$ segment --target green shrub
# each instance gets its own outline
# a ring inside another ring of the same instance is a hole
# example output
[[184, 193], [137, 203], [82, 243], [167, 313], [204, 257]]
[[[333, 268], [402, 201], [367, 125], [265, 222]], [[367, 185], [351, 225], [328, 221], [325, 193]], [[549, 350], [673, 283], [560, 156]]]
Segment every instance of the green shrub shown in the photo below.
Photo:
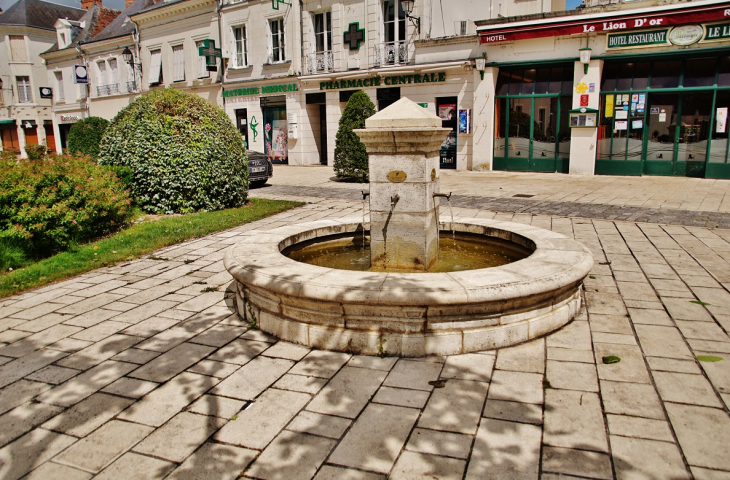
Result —
[[89, 117], [78, 121], [73, 125], [69, 131], [68, 141], [67, 143], [69, 153], [77, 155], [88, 155], [94, 158], [99, 157], [99, 146], [103, 135], [110, 122], [105, 119], [100, 117]]
[[334, 168], [337, 177], [353, 181], [368, 182], [368, 155], [364, 145], [353, 131], [355, 129], [361, 129], [365, 127], [365, 120], [375, 113], [375, 107], [367, 94], [361, 91], [353, 93], [346, 105], [339, 123], [336, 141]]
[[125, 108], [113, 119], [101, 142], [99, 164], [130, 167], [132, 176], [131, 189], [135, 202], [145, 211], [155, 213], [182, 213], [200, 210], [215, 210], [240, 206], [245, 203], [248, 191], [248, 166], [241, 136], [223, 110], [198, 96], [173, 89], [161, 89], [142, 96]]
[[46, 156], [48, 152], [47, 146], [44, 144], [37, 145], [26, 145], [25, 150], [28, 156], [28, 160], [39, 160]]
[[0, 159], [0, 236], [9, 247], [21, 246], [28, 256], [43, 257], [67, 249], [75, 243], [105, 235], [127, 224], [131, 216], [130, 200], [127, 193], [113, 172], [97, 165], [88, 159], [69, 156], [50, 156], [41, 161]]
[[5, 272], [11, 269], [16, 269], [27, 264], [25, 251], [16, 242], [9, 238], [5, 238], [7, 234], [4, 232], [0, 232], [0, 272]]
[[131, 192], [133, 179], [133, 173], [131, 168], [127, 166], [121, 165], [104, 165], [104, 167], [114, 172], [117, 177], [122, 184], [125, 189]]

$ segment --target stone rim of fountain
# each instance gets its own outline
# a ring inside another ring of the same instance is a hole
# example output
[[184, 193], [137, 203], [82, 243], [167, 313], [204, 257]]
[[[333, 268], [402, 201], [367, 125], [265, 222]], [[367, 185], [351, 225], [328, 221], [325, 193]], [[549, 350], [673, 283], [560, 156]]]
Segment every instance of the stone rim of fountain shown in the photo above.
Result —
[[[581, 244], [558, 233], [523, 224], [475, 218], [457, 220], [453, 226], [456, 231], [482, 234], [489, 232], [523, 243], [527, 240], [535, 246], [534, 252], [524, 259], [500, 267], [445, 273], [406, 273], [345, 271], [301, 263], [284, 256], [280, 251], [293, 244], [329, 235], [360, 232], [363, 227], [360, 219], [352, 217], [292, 225], [250, 235], [227, 251], [223, 262], [238, 283], [237, 294], [239, 314], [244, 318], [254, 314], [259, 329], [289, 341], [313, 347], [374, 355], [387, 354], [404, 356], [445, 355], [492, 349], [520, 343], [548, 333], [569, 322], [581, 306], [580, 288], [593, 263], [591, 252]], [[448, 230], [452, 226], [447, 221], [443, 227]]]

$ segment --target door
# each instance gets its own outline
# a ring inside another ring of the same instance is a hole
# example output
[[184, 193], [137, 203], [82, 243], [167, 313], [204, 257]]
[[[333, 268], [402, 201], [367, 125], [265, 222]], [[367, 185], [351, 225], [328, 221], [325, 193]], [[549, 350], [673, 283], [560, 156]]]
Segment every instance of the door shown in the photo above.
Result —
[[644, 173], [652, 175], [672, 175], [674, 171], [675, 156], [676, 125], [679, 100], [679, 94], [672, 93], [656, 94], [652, 93], [649, 97], [649, 113], [647, 123], [647, 136]]
[[248, 134], [247, 109], [235, 109], [236, 121], [236, 126], [243, 138], [245, 148], [249, 149]]
[[55, 153], [56, 151], [55, 137], [53, 128], [53, 124], [45, 124], [44, 126], [46, 137], [47, 148], [49, 153]]
[[320, 138], [320, 165], [328, 165], [328, 158], [327, 153], [328, 149], [327, 142], [327, 132], [326, 109], [326, 104], [319, 104], [319, 116]]
[[712, 92], [693, 92], [691, 93], [683, 93], [680, 113], [679, 132], [677, 140], [677, 160], [675, 164], [674, 175], [702, 178], [705, 178], [706, 160], [710, 126], [710, 122], [713, 96]]
[[457, 135], [458, 113], [457, 107], [458, 97], [441, 97], [436, 99], [436, 104], [437, 114], [442, 121], [442, 127], [451, 129], [447, 137], [442, 144], [440, 151], [440, 168], [445, 169], [456, 169], [457, 147]]
[[286, 107], [265, 107], [263, 110], [264, 124], [265, 154], [275, 163], [285, 164], [288, 163], [288, 130], [286, 114]]
[[0, 132], [2, 136], [3, 151], [8, 152], [14, 153], [19, 151], [19, 144], [17, 130], [16, 126], [14, 124], [10, 126], [0, 129]]
[[24, 128], [25, 140], [26, 145], [38, 145], [38, 135], [36, 126], [32, 126], [31, 128]]

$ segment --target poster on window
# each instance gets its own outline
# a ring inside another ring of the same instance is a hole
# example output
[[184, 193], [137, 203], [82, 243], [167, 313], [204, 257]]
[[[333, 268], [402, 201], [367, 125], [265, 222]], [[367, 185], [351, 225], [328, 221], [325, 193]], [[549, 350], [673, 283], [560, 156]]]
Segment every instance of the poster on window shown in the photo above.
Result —
[[456, 113], [456, 104], [440, 104], [438, 110], [438, 116], [443, 120], [453, 120]]
[[615, 130], [627, 130], [628, 128], [628, 121], [615, 121]]
[[471, 109], [463, 109], [459, 111], [459, 121], [458, 126], [459, 130], [459, 134], [467, 134], [471, 133]]
[[286, 120], [273, 120], [271, 124], [271, 151], [273, 154], [272, 160], [284, 160], [287, 158], [288, 142], [287, 124]]
[[722, 108], [717, 108], [716, 121], [716, 133], [726, 133], [726, 127], [728, 112], [728, 107]]

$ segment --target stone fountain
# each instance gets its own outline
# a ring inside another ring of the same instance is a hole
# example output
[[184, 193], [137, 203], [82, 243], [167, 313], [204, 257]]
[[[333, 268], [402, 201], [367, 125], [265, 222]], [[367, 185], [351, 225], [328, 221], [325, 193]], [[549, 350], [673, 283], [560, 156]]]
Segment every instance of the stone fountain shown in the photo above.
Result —
[[[583, 245], [560, 234], [524, 224], [472, 218], [452, 221], [439, 217], [439, 149], [449, 130], [441, 127], [441, 119], [405, 98], [367, 119], [365, 129], [356, 131], [368, 149], [370, 178], [370, 225], [357, 218], [332, 219], [287, 226], [247, 237], [227, 251], [224, 264], [237, 282], [238, 313], [265, 331], [291, 342], [319, 348], [376, 355], [422, 356], [432, 354], [449, 355], [502, 347], [524, 342], [558, 329], [573, 318], [581, 305], [580, 286], [594, 263], [591, 253]], [[427, 273], [439, 256], [439, 224], [449, 231], [512, 244], [528, 253], [524, 259], [491, 268]], [[370, 269], [366, 271], [346, 271], [298, 262], [281, 253], [305, 244], [315, 244], [335, 237], [356, 239], [370, 231]]]

